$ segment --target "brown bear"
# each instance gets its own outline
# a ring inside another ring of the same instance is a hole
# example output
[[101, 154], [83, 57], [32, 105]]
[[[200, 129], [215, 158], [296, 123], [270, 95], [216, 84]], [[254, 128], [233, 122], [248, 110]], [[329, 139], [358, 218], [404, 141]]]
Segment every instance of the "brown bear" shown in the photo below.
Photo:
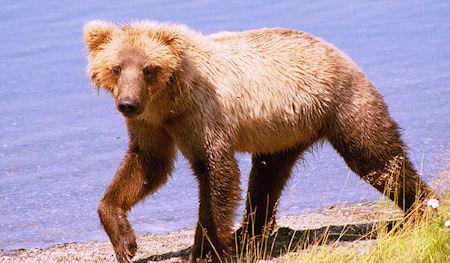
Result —
[[85, 25], [84, 37], [89, 53], [88, 73], [96, 88], [104, 88], [113, 95], [118, 110], [124, 115], [129, 137], [129, 146], [124, 159], [100, 203], [98, 211], [103, 226], [110, 238], [119, 262], [128, 262], [137, 250], [135, 237], [126, 216], [131, 207], [164, 184], [172, 171], [176, 148], [188, 159], [198, 182], [200, 204], [194, 245], [190, 257], [191, 262], [202, 258], [211, 252], [214, 260], [226, 256], [231, 246], [233, 216], [240, 197], [240, 173], [234, 156], [236, 151], [252, 153], [253, 166], [250, 175], [245, 223], [251, 210], [255, 213], [253, 225], [256, 236], [262, 233], [267, 218], [274, 216], [275, 205], [296, 161], [315, 143], [327, 140], [345, 160], [351, 169], [378, 190], [384, 193], [406, 211], [435, 193], [422, 182], [408, 158], [396, 123], [390, 116], [386, 105], [378, 91], [351, 59], [328, 43], [301, 31], [277, 28], [237, 32], [228, 32], [205, 36], [184, 26], [145, 21], [119, 25], [101, 21], [92, 21]]

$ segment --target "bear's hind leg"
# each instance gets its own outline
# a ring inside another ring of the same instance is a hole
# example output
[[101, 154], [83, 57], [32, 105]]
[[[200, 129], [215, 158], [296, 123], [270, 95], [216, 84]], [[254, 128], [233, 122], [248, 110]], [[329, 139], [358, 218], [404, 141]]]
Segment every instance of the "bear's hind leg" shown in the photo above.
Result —
[[249, 178], [248, 189], [245, 213], [241, 229], [237, 232], [237, 238], [242, 239], [243, 229], [251, 236], [261, 236], [265, 228], [269, 233], [275, 223], [274, 217], [276, 210], [276, 204], [286, 183], [290, 177], [292, 169], [296, 161], [299, 157], [306, 147], [298, 147], [296, 148], [270, 154], [262, 153], [256, 153], [252, 155], [252, 167]]
[[418, 204], [432, 196], [438, 196], [421, 179], [406, 154], [405, 147], [400, 137], [397, 124], [388, 115], [387, 108], [379, 95], [375, 93], [367, 98], [364, 103], [344, 104], [341, 112], [337, 114], [328, 136], [329, 141], [353, 171], [379, 191], [387, 196], [406, 212], [410, 210], [414, 204]]

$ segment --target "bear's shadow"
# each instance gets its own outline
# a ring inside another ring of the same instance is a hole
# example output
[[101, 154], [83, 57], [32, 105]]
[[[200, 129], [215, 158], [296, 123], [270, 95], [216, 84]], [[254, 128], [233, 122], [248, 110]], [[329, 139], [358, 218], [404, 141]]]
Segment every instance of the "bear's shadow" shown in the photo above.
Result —
[[[380, 228], [380, 223], [378, 222], [372, 223], [328, 226], [315, 229], [301, 230], [296, 230], [285, 227], [280, 227], [270, 236], [266, 245], [264, 245], [266, 253], [264, 253], [264, 259], [278, 257], [285, 254], [290, 251], [295, 251], [300, 249], [304, 249], [313, 244], [329, 244], [338, 241], [345, 241], [349, 242], [354, 241], [372, 239], [376, 238], [377, 232], [376, 230]], [[140, 263], [167, 260], [173, 259], [183, 261], [187, 260], [190, 252], [190, 246], [179, 251], [153, 255], [133, 262]], [[386, 221], [384, 224], [388, 231], [398, 226], [398, 221]], [[234, 250], [233, 255], [237, 254]]]

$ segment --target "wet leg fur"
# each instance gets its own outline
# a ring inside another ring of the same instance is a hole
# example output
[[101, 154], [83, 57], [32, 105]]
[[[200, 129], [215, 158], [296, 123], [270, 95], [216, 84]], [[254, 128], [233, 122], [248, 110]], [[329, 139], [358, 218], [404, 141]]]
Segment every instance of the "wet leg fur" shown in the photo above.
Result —
[[226, 255], [229, 251], [232, 239], [232, 226], [234, 219], [234, 212], [238, 203], [240, 195], [239, 178], [239, 170], [233, 154], [228, 154], [210, 155], [207, 159], [192, 161], [192, 167], [198, 182], [200, 191], [199, 196], [200, 200], [199, 219], [196, 229], [194, 245], [191, 252], [190, 259], [191, 262], [200, 261], [206, 258], [210, 258], [214, 261]]
[[237, 234], [238, 239], [246, 232], [251, 236], [259, 236], [264, 233], [270, 233], [275, 223], [276, 204], [278, 201], [282, 191], [291, 174], [292, 169], [300, 155], [304, 151], [305, 147], [298, 147], [290, 150], [269, 154], [258, 153], [252, 155], [252, 167], [249, 178], [246, 206], [242, 227]]
[[[173, 146], [171, 147], [169, 138], [163, 134], [149, 134], [152, 128], [143, 134], [130, 134], [130, 145], [123, 161], [101, 201], [98, 210], [99, 216], [102, 224], [110, 239], [116, 254], [118, 262], [129, 262], [136, 252], [137, 248], [135, 236], [127, 218], [126, 214], [135, 204], [154, 191], [166, 182], [168, 175], [172, 169], [175, 152]], [[154, 142], [145, 142], [141, 140], [145, 139], [153, 138]], [[152, 148], [147, 149], [147, 146]]]
[[[335, 149], [344, 159], [347, 164], [355, 173], [393, 201], [406, 212], [410, 211], [415, 203], [419, 206], [426, 198], [438, 196], [420, 178], [417, 172], [407, 157], [406, 148], [400, 137], [399, 128], [389, 115], [388, 110], [381, 97], [368, 82], [359, 83], [367, 86], [358, 90], [351, 96], [349, 101], [340, 105], [340, 109], [336, 115], [333, 124], [330, 128], [328, 138]], [[363, 94], [367, 92], [371, 95]]]

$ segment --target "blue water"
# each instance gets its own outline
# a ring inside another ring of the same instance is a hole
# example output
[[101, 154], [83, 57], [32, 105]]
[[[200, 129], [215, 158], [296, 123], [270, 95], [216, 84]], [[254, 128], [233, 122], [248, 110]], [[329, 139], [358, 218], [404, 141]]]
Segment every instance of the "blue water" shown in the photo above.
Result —
[[[412, 160], [421, 172], [427, 183], [449, 162], [450, 131], [450, 1], [273, 1], [218, 1], [208, 0], [186, 1], [102, 1], [23, 1], [3, 0], [0, 4], [0, 249], [42, 247], [64, 242], [108, 239], [100, 226], [96, 211], [98, 202], [122, 157], [127, 143], [127, 139], [122, 117], [115, 110], [113, 100], [104, 92], [96, 93], [90, 86], [86, 73], [86, 54], [81, 37], [82, 24], [92, 19], [104, 19], [121, 22], [145, 18], [183, 23], [206, 34], [224, 30], [241, 30], [273, 26], [294, 28], [306, 31], [325, 39], [350, 55], [363, 69], [385, 97], [391, 112], [402, 128]], [[305, 161], [296, 168], [292, 179], [285, 191], [280, 206], [280, 215], [299, 213], [306, 210], [317, 209], [339, 202], [352, 202], [378, 200], [380, 195], [348, 170], [339, 156], [326, 144], [322, 149], [306, 156]], [[195, 226], [197, 212], [197, 187], [185, 160], [179, 156], [174, 174], [166, 186], [131, 211], [130, 218], [137, 233], [162, 233]], [[250, 155], [238, 154], [244, 190], [250, 165]]]

